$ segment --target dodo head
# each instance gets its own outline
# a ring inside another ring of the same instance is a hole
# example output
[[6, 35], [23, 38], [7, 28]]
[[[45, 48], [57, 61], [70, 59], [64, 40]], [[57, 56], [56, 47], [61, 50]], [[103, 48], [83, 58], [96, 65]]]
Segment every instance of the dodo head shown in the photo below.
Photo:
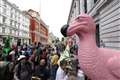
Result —
[[91, 34], [95, 33], [95, 29], [96, 30], [95, 24], [92, 17], [86, 14], [83, 13], [81, 14], [73, 20], [71, 21], [69, 25], [64, 25], [61, 29], [61, 31], [62, 35], [66, 37], [67, 36], [71, 36], [75, 34], [80, 35], [84, 33], [85, 34]]

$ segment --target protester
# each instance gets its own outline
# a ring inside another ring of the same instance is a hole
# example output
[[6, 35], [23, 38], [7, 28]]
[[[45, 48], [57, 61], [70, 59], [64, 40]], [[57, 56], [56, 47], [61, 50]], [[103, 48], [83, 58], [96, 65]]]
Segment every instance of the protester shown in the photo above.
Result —
[[40, 59], [44, 59], [47, 60], [47, 52], [45, 51], [47, 51], [45, 47], [44, 47], [41, 54], [40, 55]]
[[10, 61], [11, 59], [11, 62], [14, 62], [15, 60], [15, 50], [13, 48], [7, 57]]
[[61, 48], [63, 48], [61, 53], [60, 54], [60, 60], [59, 58], [58, 63], [59, 65], [61, 60], [62, 62], [62, 60], [68, 58], [69, 60], [71, 56], [70, 51], [70, 47], [71, 45], [68, 41], [65, 46], [64, 44], [63, 47]]
[[[0, 80], [13, 80], [14, 77], [14, 80], [30, 80], [34, 78], [34, 79], [49, 80], [77, 80], [76, 78], [80, 77], [71, 71], [79, 72], [81, 71], [76, 71], [75, 67], [77, 64], [76, 62], [72, 61], [72, 57], [73, 59], [77, 59], [77, 46], [74, 45], [71, 38], [68, 38], [66, 42], [66, 44], [61, 42], [56, 43], [51, 45], [44, 45], [39, 42], [37, 44], [37, 41], [34, 45], [28, 44], [22, 44], [20, 40], [19, 39], [16, 45], [14, 45], [10, 46], [10, 40], [6, 40], [5, 46], [0, 47]], [[72, 70], [69, 70], [68, 67], [69, 66], [73, 67], [72, 68]], [[71, 62], [75, 64], [73, 64], [71, 65]], [[72, 72], [72, 75], [70, 75], [71, 73]], [[83, 78], [79, 79], [82, 80], [82, 79]], [[10, 39], [9, 37], [8, 39]], [[73, 69], [74, 67], [74, 71]], [[84, 77], [83, 75], [82, 77]], [[80, 73], [79, 74], [80, 76]]]
[[51, 63], [51, 74], [52, 80], [55, 80], [56, 74], [57, 68], [58, 70], [58, 63], [57, 65], [59, 58], [59, 57], [53, 48], [52, 52]]
[[[14, 76], [13, 72], [13, 68], [14, 64], [11, 64], [10, 61], [3, 61], [2, 56], [1, 54], [0, 57], [0, 80], [13, 80], [13, 74]], [[7, 58], [7, 60], [8, 60], [8, 59]]]
[[56, 80], [67, 80], [67, 79], [66, 75], [67, 77], [66, 72], [67, 61], [66, 60], [62, 60], [61, 62], [60, 60], [60, 65], [57, 71], [56, 76]]
[[85, 80], [85, 76], [83, 71], [79, 69], [78, 71], [77, 78], [79, 80], [80, 79], [81, 80]]
[[15, 67], [14, 74], [14, 79], [17, 80], [31, 80], [32, 78], [32, 66], [30, 62], [26, 61], [26, 56], [22, 55], [20, 55], [20, 57], [18, 59], [18, 63]]
[[35, 49], [33, 55], [34, 53], [34, 56], [35, 60], [34, 61], [36, 66], [38, 64], [40, 60], [40, 56], [41, 56], [43, 52], [42, 51], [42, 47], [41, 49], [42, 44], [39, 42], [37, 46], [35, 42], [35, 47], [34, 45]]
[[48, 80], [50, 76], [50, 72], [47, 67], [46, 64], [46, 63], [45, 59], [41, 59], [40, 62], [40, 64], [36, 66], [34, 71], [33, 76], [40, 78], [40, 80]]
[[10, 37], [9, 37], [5, 40], [5, 44], [2, 50], [2, 56], [4, 60], [6, 60], [8, 55], [9, 55], [10, 50], [11, 52], [10, 41]]

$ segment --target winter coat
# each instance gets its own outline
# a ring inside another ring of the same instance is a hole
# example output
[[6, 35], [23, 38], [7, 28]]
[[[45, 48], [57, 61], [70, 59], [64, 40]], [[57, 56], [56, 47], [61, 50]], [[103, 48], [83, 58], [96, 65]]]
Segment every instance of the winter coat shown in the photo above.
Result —
[[35, 67], [35, 70], [33, 76], [37, 76], [38, 77], [42, 79], [40, 80], [47, 80], [49, 78], [50, 74], [48, 69], [44, 66], [39, 65]]
[[13, 72], [13, 68], [14, 64], [11, 63], [6, 61], [0, 61], [0, 80], [12, 80], [13, 78], [13, 74], [14, 76]]
[[15, 71], [14, 78], [16, 80], [31, 80], [32, 76], [32, 64], [28, 62], [24, 63], [20, 63], [22, 62], [18, 63], [15, 67], [14, 73]]

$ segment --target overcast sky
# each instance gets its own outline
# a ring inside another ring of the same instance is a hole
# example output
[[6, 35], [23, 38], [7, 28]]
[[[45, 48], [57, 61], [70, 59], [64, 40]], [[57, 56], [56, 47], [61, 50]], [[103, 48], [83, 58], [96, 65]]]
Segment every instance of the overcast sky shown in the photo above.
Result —
[[7, 0], [9, 1], [16, 4], [21, 10], [25, 10], [32, 9], [38, 11], [36, 12], [40, 12], [41, 17], [44, 22], [48, 25], [49, 25], [49, 29], [50, 31], [48, 32], [53, 32], [54, 35], [58, 37], [62, 37], [61, 32], [60, 34], [60, 30], [61, 26], [67, 23], [67, 21], [70, 9], [71, 3], [72, 0]]

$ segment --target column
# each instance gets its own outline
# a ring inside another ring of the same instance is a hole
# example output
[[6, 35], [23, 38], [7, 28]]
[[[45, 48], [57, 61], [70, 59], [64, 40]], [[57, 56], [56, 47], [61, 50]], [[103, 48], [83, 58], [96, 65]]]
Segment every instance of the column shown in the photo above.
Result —
[[84, 0], [80, 0], [80, 14], [82, 11], [83, 13], [85, 9], [84, 8]]
[[79, 14], [79, 10], [80, 8], [79, 1], [81, 0], [76, 0], [76, 16], [80, 15]]
[[87, 0], [87, 12], [89, 12], [93, 6], [94, 4], [94, 0]]

